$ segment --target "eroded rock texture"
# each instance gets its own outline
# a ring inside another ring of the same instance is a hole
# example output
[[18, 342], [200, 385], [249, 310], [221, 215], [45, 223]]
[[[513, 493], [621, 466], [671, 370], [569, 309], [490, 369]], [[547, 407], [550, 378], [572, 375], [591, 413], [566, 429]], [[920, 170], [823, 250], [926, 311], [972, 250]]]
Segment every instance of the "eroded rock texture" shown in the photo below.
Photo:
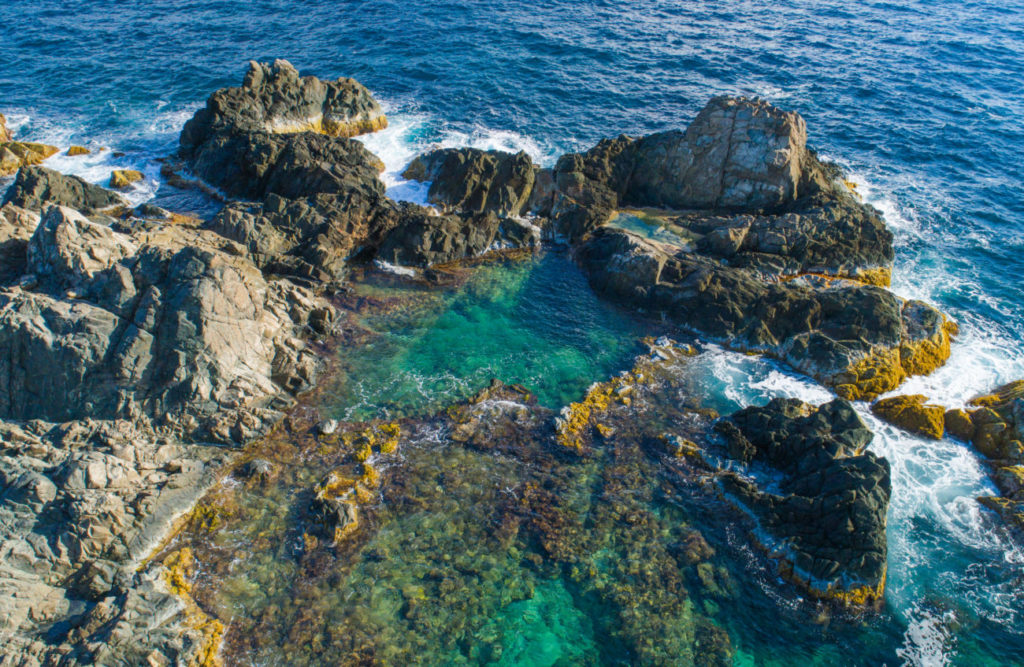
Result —
[[886, 575], [886, 516], [891, 490], [889, 462], [864, 450], [873, 436], [848, 402], [838, 399], [817, 408], [793, 399], [774, 399], [766, 407], [750, 407], [733, 414], [719, 426], [729, 443], [731, 455], [744, 462], [759, 464], [781, 477], [775, 488], [766, 484], [764, 488], [749, 479], [727, 473], [719, 481], [725, 494], [750, 511], [767, 537], [760, 538], [767, 550], [784, 562], [783, 572], [817, 596], [858, 605], [881, 601]]

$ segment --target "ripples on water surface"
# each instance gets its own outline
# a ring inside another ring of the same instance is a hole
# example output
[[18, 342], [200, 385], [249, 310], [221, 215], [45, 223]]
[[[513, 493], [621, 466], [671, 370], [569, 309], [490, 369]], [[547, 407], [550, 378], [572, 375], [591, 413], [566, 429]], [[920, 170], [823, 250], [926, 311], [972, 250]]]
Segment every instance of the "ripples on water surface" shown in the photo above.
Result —
[[[846, 166], [865, 198], [881, 208], [897, 236], [896, 292], [933, 301], [960, 321], [962, 334], [948, 365], [930, 377], [911, 380], [905, 387], [952, 406], [997, 383], [1024, 376], [1024, 158], [1024, 11], [1020, 2], [647, 2], [549, 3], [307, 2], [172, 2], [118, 4], [82, 2], [6, 2], [0, 5], [0, 104], [19, 135], [61, 144], [105, 145], [125, 154], [53, 159], [51, 165], [100, 183], [114, 166], [140, 166], [149, 178], [136, 195], [179, 209], [206, 205], [160, 191], [155, 158], [172, 151], [181, 125], [214, 88], [238, 83], [246, 60], [288, 57], [299, 69], [324, 77], [355, 76], [387, 103], [392, 127], [365, 140], [389, 165], [385, 179], [396, 197], [421, 199], [423, 188], [401, 181], [399, 169], [415, 152], [435, 143], [526, 150], [542, 163], [618, 132], [641, 133], [683, 126], [712, 94], [758, 94], [805, 115], [815, 147]], [[894, 493], [889, 519], [890, 571], [888, 599], [895, 638], [890, 660], [921, 664], [1008, 664], [1020, 655], [1020, 554], [1010, 550], [971, 497], [992, 492], [972, 451], [951, 441], [927, 444], [871, 420], [875, 450], [893, 461]], [[634, 326], [588, 297], [562, 310], [553, 291], [539, 305], [515, 300], [535, 280], [572, 287], [579, 277], [541, 265], [490, 274], [501, 286], [444, 298], [429, 318], [385, 335], [373, 364], [352, 360], [361, 387], [338, 385], [330, 410], [361, 417], [405, 403], [437, 404], [469, 394], [507, 364], [551, 406], [626, 363], [635, 340]], [[713, 355], [694, 381], [721, 410], [781, 393], [821, 402], [827, 392], [769, 365], [723, 352]], [[566, 601], [558, 588], [540, 587], [530, 613], [561, 633], [549, 610]], [[538, 330], [530, 318], [560, 316], [549, 338], [529, 338]], [[872, 661], [829, 651], [819, 652], [820, 663]], [[476, 346], [458, 338], [461, 329], [488, 332]], [[758, 637], [759, 629], [731, 627], [738, 636]], [[406, 380], [426, 377], [435, 383], [422, 387]], [[808, 648], [826, 640], [810, 633]], [[435, 363], [451, 366], [442, 378]]]

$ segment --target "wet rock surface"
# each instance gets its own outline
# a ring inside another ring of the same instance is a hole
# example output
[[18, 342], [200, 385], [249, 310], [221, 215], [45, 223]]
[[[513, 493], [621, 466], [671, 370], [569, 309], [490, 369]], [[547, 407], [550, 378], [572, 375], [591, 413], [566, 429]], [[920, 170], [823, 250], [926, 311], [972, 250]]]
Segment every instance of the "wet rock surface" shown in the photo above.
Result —
[[[906, 376], [931, 372], [946, 360], [955, 326], [927, 304], [904, 301], [879, 288], [889, 285], [893, 257], [892, 238], [877, 210], [860, 202], [842, 181], [837, 167], [822, 163], [806, 145], [806, 127], [798, 114], [782, 111], [763, 101], [724, 97], [713, 99], [686, 130], [633, 138], [606, 139], [585, 153], [564, 155], [551, 171], [535, 169], [531, 179], [523, 157], [469, 149], [435, 151], [415, 160], [406, 175], [431, 182], [430, 197], [450, 210], [487, 211], [500, 216], [515, 216], [525, 199], [527, 211], [551, 220], [552, 227], [573, 242], [580, 262], [598, 292], [643, 311], [664, 313], [698, 332], [738, 348], [768, 353], [829, 385], [847, 399], [869, 399], [897, 387]], [[655, 242], [614, 226], [614, 219], [624, 207], [659, 208], [658, 216], [679, 238]]]
[[[872, 407], [874, 412], [903, 429], [937, 439], [948, 436], [970, 443], [988, 465], [990, 477], [1001, 495], [980, 497], [978, 501], [1001, 516], [1006, 523], [1019, 532], [1024, 530], [1024, 380], [1018, 380], [995, 388], [990, 393], [975, 397], [963, 408], [948, 409], [927, 402], [927, 397], [920, 395], [894, 397], [878, 401]], [[894, 407], [904, 408], [894, 418], [890, 418]]]

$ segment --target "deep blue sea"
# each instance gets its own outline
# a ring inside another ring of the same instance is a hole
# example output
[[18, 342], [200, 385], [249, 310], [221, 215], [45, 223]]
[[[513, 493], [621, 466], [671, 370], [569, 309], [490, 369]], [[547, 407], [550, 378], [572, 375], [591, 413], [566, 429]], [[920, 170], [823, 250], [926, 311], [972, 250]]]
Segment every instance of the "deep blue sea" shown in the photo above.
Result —
[[[831, 1], [615, 2], [492, 2], [211, 0], [129, 2], [4, 0], [0, 5], [0, 107], [17, 137], [65, 146], [109, 147], [113, 150], [82, 158], [54, 157], [47, 165], [103, 183], [113, 167], [140, 167], [149, 178], [132, 196], [181, 207], [195, 204], [161, 191], [156, 158], [173, 152], [181, 126], [215, 88], [239, 84], [248, 60], [288, 59], [303, 72], [326, 78], [355, 76], [386, 105], [390, 129], [363, 139], [388, 165], [385, 177], [394, 197], [416, 198], [423, 193], [396, 175], [414, 154], [434, 144], [525, 150], [543, 165], [605, 137], [684, 127], [711, 96], [724, 93], [756, 95], [804, 115], [813, 147], [843, 165], [865, 199], [882, 210], [897, 242], [894, 291], [933, 302], [959, 322], [962, 330], [947, 366], [928, 378], [911, 379], [899, 392], [924, 393], [951, 408], [1000, 383], [1024, 377], [1024, 2], [925, 1], [859, 3]], [[864, 413], [877, 435], [872, 447], [892, 461], [894, 493], [889, 518], [890, 559], [887, 601], [901, 639], [895, 660], [916, 665], [1024, 664], [1024, 554], [1013, 549], [973, 498], [993, 491], [971, 449], [952, 441], [924, 442], [878, 423]], [[750, 367], [751, 362], [724, 354], [709, 372], [709, 387], [739, 404], [785, 393], [821, 402], [828, 392], [790, 376]], [[947, 621], [951, 608], [969, 623]]]

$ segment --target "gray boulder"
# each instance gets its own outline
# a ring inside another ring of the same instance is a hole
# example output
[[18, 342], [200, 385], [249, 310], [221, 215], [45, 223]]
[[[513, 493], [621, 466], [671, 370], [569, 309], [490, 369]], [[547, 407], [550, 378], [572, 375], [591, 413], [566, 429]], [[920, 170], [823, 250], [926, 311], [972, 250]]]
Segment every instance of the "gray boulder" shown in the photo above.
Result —
[[37, 211], [42, 209], [46, 203], [64, 206], [89, 214], [127, 204], [118, 194], [87, 182], [79, 177], [65, 175], [42, 166], [31, 166], [20, 169], [15, 180], [6, 193], [2, 205], [10, 203], [22, 208]]

